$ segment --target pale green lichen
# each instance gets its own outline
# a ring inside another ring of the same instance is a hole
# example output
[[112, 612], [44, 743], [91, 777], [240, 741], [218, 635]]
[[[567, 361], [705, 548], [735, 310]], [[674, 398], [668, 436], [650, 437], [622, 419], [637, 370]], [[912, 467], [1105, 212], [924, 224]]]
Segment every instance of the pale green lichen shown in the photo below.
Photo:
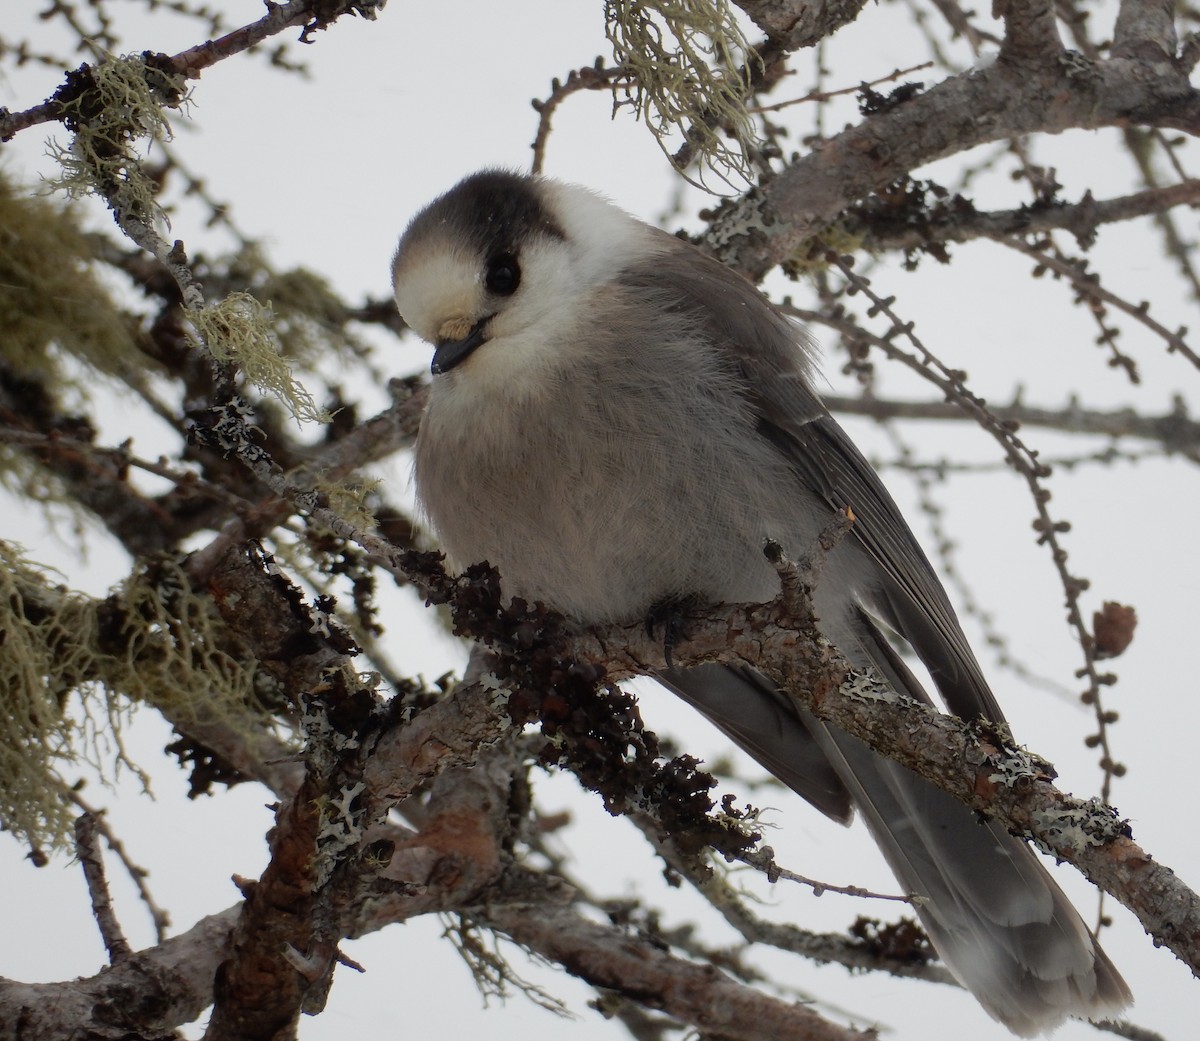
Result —
[[726, 0], [605, 0], [606, 35], [612, 44], [615, 60], [628, 71], [633, 82], [630, 92], [632, 103], [665, 152], [671, 132], [681, 132], [696, 149], [704, 163], [726, 181], [752, 181], [750, 156], [758, 147], [758, 134], [746, 104], [758, 59], [737, 22], [734, 7]]
[[170, 140], [172, 132], [163, 107], [178, 107], [187, 101], [186, 78], [148, 64], [142, 55], [112, 56], [76, 75], [72, 96], [60, 97], [63, 122], [74, 132], [69, 148], [50, 141], [49, 150], [62, 169], [61, 175], [49, 181], [51, 187], [65, 191], [74, 198], [93, 193], [106, 200], [120, 221], [132, 221], [149, 224], [165, 217], [156, 201], [157, 184], [146, 170], [137, 151], [155, 139]]
[[828, 257], [831, 252], [842, 255], [859, 253], [866, 237], [862, 232], [849, 232], [844, 227], [835, 224], [825, 228], [817, 235], [805, 241], [782, 262], [781, 267], [790, 277], [815, 276], [827, 271], [830, 266]]
[[134, 353], [132, 320], [117, 304], [96, 275], [91, 247], [72, 209], [43, 198], [24, 198], [15, 186], [0, 173], [0, 330], [0, 354], [7, 366], [53, 384], [69, 378], [60, 361], [64, 352], [80, 358], [87, 366], [108, 373], [122, 373], [130, 364]]
[[[70, 831], [72, 816], [65, 795], [67, 786], [56, 771], [60, 763], [81, 757], [77, 749], [83, 734], [78, 720], [69, 716], [67, 704], [89, 657], [78, 649], [82, 645], [95, 644], [95, 620], [87, 602], [53, 585], [53, 575], [28, 563], [6, 543], [0, 542], [0, 630], [4, 635], [3, 654], [0, 658], [0, 690], [4, 691], [5, 710], [0, 716], [0, 823], [32, 847], [61, 844]], [[106, 698], [103, 703], [105, 714], [113, 716], [115, 706]]]
[[315, 481], [313, 486], [325, 497], [328, 507], [342, 519], [359, 529], [372, 529], [377, 524], [371, 502], [379, 500], [376, 493], [382, 482], [379, 478], [370, 478], [360, 475], [352, 475], [338, 482]]
[[306, 369], [315, 367], [335, 356], [340, 360], [369, 353], [368, 345], [347, 330], [348, 314], [346, 305], [324, 277], [303, 268], [277, 271], [256, 246], [252, 245], [216, 263], [229, 283], [243, 288], [270, 309], [274, 334], [282, 354]]
[[108, 602], [117, 604], [125, 618], [118, 643], [121, 653], [108, 655], [102, 677], [106, 684], [134, 701], [146, 702], [168, 710], [172, 718], [182, 723], [205, 723], [228, 718], [232, 712], [259, 704], [260, 676], [255, 658], [246, 643], [225, 624], [209, 597], [196, 594], [180, 564], [165, 556], [145, 563], [127, 579]]
[[30, 847], [62, 848], [71, 835], [70, 775], [86, 764], [107, 779], [126, 767], [146, 779], [123, 746], [123, 733], [135, 705], [146, 702], [164, 709], [178, 724], [244, 717], [247, 708], [260, 714], [259, 670], [249, 649], [223, 624], [209, 599], [195, 596], [177, 562], [161, 559], [142, 566], [106, 600], [93, 599], [56, 583], [56, 574], [31, 563], [11, 544], [0, 542], [0, 625], [4, 653], [0, 657], [0, 685], [6, 708], [0, 716], [0, 823]]
[[[69, 436], [73, 431], [51, 416], [65, 416], [72, 408], [81, 411], [95, 389], [95, 373], [115, 377], [124, 385], [140, 386], [154, 370], [153, 360], [137, 348], [138, 317], [122, 309], [104, 283], [93, 250], [93, 240], [80, 228], [78, 208], [53, 200], [29, 195], [0, 172], [0, 355], [13, 391], [19, 383], [24, 415], [44, 417], [30, 425], [45, 428], [54, 425]], [[0, 483], [28, 502], [63, 507], [54, 514], [46, 510], [47, 523], [56, 523], [66, 512], [80, 519], [84, 514], [76, 498], [65, 490], [61, 476], [46, 467], [24, 446], [0, 445]]]
[[218, 303], [186, 311], [188, 319], [214, 359], [221, 363], [235, 363], [246, 379], [260, 389], [276, 397], [297, 421], [329, 422], [330, 414], [319, 407], [310, 393], [296, 380], [290, 363], [282, 354], [276, 333], [272, 310], [247, 293], [235, 291]]

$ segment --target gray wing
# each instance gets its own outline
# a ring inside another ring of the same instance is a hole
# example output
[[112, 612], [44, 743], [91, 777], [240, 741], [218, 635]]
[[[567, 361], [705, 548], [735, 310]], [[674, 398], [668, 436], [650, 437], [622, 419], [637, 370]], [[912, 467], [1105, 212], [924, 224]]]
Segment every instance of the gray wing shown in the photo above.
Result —
[[666, 235], [666, 250], [652, 262], [625, 273], [621, 280], [658, 295], [663, 307], [723, 341], [737, 370], [735, 381], [759, 419], [759, 431], [778, 448], [805, 487], [829, 503], [831, 512], [849, 506], [857, 519], [850, 536], [868, 553], [876, 567], [877, 586], [867, 608], [909, 642], [931, 673], [950, 710], [966, 719], [981, 717], [1001, 722], [1004, 717], [984, 677], [937, 576], [896, 505], [874, 471], [811, 388], [812, 366], [803, 332], [772, 305], [746, 279]]
[[[710, 665], [668, 671], [660, 678], [775, 775], [830, 816], [845, 822], [854, 803], [903, 886], [927, 898], [915, 908], [944, 961], [993, 1016], [1027, 1037], [1051, 1029], [1069, 1015], [1097, 1016], [1113, 1013], [1131, 1000], [1127, 987], [1066, 898], [1027, 845], [993, 823], [981, 825], [972, 811], [901, 766], [882, 758], [850, 736], [812, 717], [751, 669]], [[783, 454], [803, 487], [835, 508], [850, 506], [858, 520], [850, 535], [875, 564], [876, 589], [840, 629], [898, 690], [928, 700], [919, 684], [870, 614], [883, 619], [916, 649], [952, 710], [966, 718], [1003, 719], [935, 573], [878, 477], [809, 387], [810, 369], [797, 330], [750, 285], [715, 262], [695, 256], [673, 241], [653, 263], [624, 273], [621, 280], [658, 295], [658, 304], [694, 324], [698, 335], [719, 337], [729, 349], [732, 382], [744, 394], [762, 433]]]
[[689, 668], [669, 668], [656, 675], [657, 679], [708, 719], [771, 774], [832, 819], [848, 826], [854, 816], [849, 791], [810, 727], [801, 718], [794, 703], [759, 673], [746, 667], [706, 664]]

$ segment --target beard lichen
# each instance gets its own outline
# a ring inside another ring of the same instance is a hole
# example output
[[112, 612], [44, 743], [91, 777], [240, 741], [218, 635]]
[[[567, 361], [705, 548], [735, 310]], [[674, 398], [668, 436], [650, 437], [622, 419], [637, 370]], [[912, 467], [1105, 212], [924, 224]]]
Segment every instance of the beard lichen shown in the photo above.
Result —
[[[26, 198], [0, 171], [0, 327], [5, 331], [0, 352], [5, 364], [19, 373], [54, 383], [70, 382], [70, 371], [60, 363], [62, 353], [78, 357], [88, 368], [123, 375], [137, 355], [133, 340], [134, 320], [121, 309], [95, 273], [93, 250], [73, 208], [42, 198]], [[138, 357], [137, 365], [146, 364], [144, 357]]]
[[759, 136], [747, 107], [757, 56], [738, 25], [732, 5], [726, 0], [605, 0], [605, 28], [617, 63], [628, 72], [634, 86], [628, 88], [630, 102], [668, 156], [667, 137], [677, 131], [694, 146], [705, 164], [727, 183], [753, 181], [750, 156], [759, 146]]
[[515, 990], [537, 1006], [565, 1018], [570, 1018], [571, 1014], [563, 1002], [542, 988], [520, 976], [502, 950], [502, 942], [510, 943], [536, 962], [543, 961], [536, 953], [518, 941], [478, 923], [467, 914], [445, 913], [440, 916], [444, 927], [443, 936], [449, 940], [470, 971], [473, 979], [486, 1005], [491, 996], [506, 1000]]
[[260, 389], [275, 396], [298, 422], [328, 422], [331, 417], [326, 410], [318, 406], [311, 394], [295, 377], [290, 363], [281, 351], [274, 328], [274, 317], [271, 309], [246, 292], [233, 292], [222, 301], [199, 308], [187, 309], [187, 318], [215, 360], [220, 363], [235, 363], [247, 380]]
[[163, 558], [144, 563], [106, 599], [95, 599], [57, 584], [55, 574], [27, 560], [16, 547], [0, 541], [0, 687], [6, 702], [0, 725], [0, 824], [33, 849], [67, 847], [74, 819], [69, 798], [76, 772], [89, 766], [107, 782], [123, 768], [133, 770], [148, 788], [146, 776], [129, 755], [122, 737], [137, 704], [148, 703], [160, 709], [178, 726], [223, 720], [246, 727], [247, 711], [263, 716], [259, 669], [248, 647], [223, 624], [211, 601], [194, 593], [177, 562]]
[[73, 135], [69, 148], [50, 141], [49, 149], [63, 173], [48, 184], [64, 191], [74, 198], [93, 193], [106, 200], [121, 223], [129, 221], [148, 225], [166, 218], [156, 200], [158, 184], [144, 167], [137, 150], [154, 139], [171, 140], [172, 132], [163, 107], [179, 107], [188, 101], [185, 77], [157, 65], [150, 54], [109, 57], [94, 66], [83, 66], [68, 75], [66, 84], [54, 95], [61, 108], [61, 119]]
[[[311, 372], [332, 360], [339, 365], [354, 357], [363, 358], [371, 352], [368, 342], [354, 333], [347, 306], [324, 277], [304, 268], [277, 270], [255, 243], [243, 245], [237, 252], [205, 264], [213, 284], [241, 287], [269, 308], [274, 336], [284, 357], [294, 361], [301, 371]], [[210, 281], [201, 270], [201, 281]]]

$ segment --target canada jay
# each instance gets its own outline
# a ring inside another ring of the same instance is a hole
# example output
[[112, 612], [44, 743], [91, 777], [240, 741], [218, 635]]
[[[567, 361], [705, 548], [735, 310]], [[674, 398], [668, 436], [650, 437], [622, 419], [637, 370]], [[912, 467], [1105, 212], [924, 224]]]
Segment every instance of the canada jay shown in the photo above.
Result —
[[[903, 636], [923, 662], [950, 710], [964, 718], [1004, 719], [935, 573], [880, 480], [813, 391], [813, 362], [803, 334], [749, 283], [690, 245], [639, 221], [585, 189], [542, 178], [489, 170], [467, 178], [415, 216], [400, 242], [393, 267], [396, 303], [406, 323], [434, 346], [433, 380], [415, 451], [415, 479], [420, 502], [454, 566], [489, 560], [499, 571], [505, 594], [543, 602], [582, 624], [648, 618], [652, 609], [693, 597], [708, 602], [764, 602], [778, 592], [778, 577], [761, 550], [769, 536], [794, 557], [806, 551], [837, 509], [849, 506], [856, 519], [850, 534], [830, 556], [814, 596], [822, 632], [853, 664], [875, 667], [899, 692], [930, 701], [883, 629]], [[840, 822], [860, 812], [903, 887], [926, 898], [916, 910], [943, 960], [992, 1016], [1026, 1037], [1049, 1030], [1069, 1016], [1105, 1017], [1131, 1001], [1127, 986], [1028, 845], [839, 730], [820, 722], [747, 667], [668, 668], [658, 677], [793, 790]]]

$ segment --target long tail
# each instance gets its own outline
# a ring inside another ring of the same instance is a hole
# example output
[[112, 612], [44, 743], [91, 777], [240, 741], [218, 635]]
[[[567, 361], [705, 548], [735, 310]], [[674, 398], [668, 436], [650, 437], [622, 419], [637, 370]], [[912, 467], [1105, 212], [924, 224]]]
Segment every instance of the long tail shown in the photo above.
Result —
[[[1028, 846], [993, 823], [980, 823], [973, 811], [906, 769], [879, 756], [857, 740], [807, 714], [752, 669], [709, 665], [666, 671], [659, 679], [712, 721], [775, 776], [834, 819], [847, 823], [856, 806], [902, 886], [925, 898], [915, 909], [943, 961], [992, 1016], [1018, 1035], [1033, 1036], [1053, 1029], [1070, 1016], [1096, 1018], [1113, 1014], [1131, 1002], [1129, 990], [1072, 905]], [[900, 660], [882, 651], [880, 664], [897, 687], [927, 701], [923, 691]], [[865, 639], [884, 641], [877, 631], [859, 633]]]

